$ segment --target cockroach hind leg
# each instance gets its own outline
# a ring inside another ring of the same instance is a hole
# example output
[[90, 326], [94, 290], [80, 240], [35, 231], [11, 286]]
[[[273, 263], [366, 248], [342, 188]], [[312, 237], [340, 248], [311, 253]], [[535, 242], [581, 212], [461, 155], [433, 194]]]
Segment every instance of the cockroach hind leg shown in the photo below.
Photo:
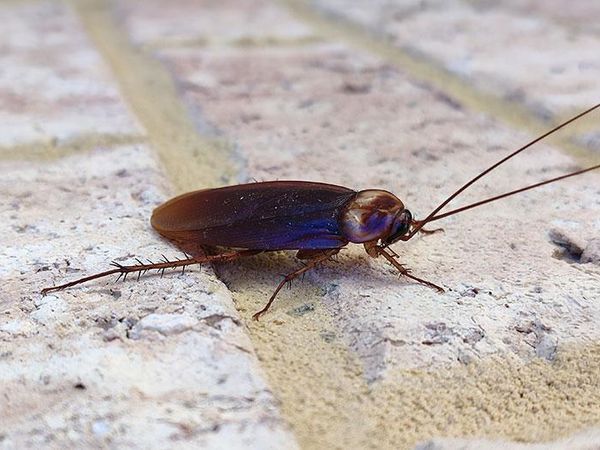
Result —
[[411, 279], [423, 285], [435, 290], [439, 293], [444, 293], [445, 291], [443, 288], [431, 282], [417, 277], [411, 274], [411, 270], [410, 269], [403, 266], [403, 270], [399, 270], [399, 271], [401, 275]]
[[215, 262], [232, 261], [245, 256], [251, 256], [260, 253], [260, 250], [241, 250], [206, 256], [202, 258], [196, 257], [185, 259], [170, 260], [163, 256], [163, 262], [153, 262], [149, 260], [147, 264], [142, 263], [139, 259], [135, 259], [139, 264], [126, 266], [114, 261], [111, 263], [112, 269], [85, 277], [60, 285], [42, 289], [41, 294], [45, 295], [50, 292], [62, 290], [67, 288], [73, 286], [97, 279], [106, 277], [114, 274], [118, 276], [117, 281], [121, 279], [125, 280], [128, 274], [133, 273], [143, 274], [151, 270], [157, 270], [163, 276], [166, 269], [184, 268], [190, 265], [201, 264]]
[[292, 280], [304, 274], [322, 262], [330, 258], [334, 255], [339, 252], [339, 249], [329, 249], [320, 251], [305, 263], [304, 266], [291, 273], [284, 276], [284, 277], [278, 285], [265, 306], [259, 311], [252, 316], [254, 320], [258, 321], [261, 316], [268, 311], [280, 291], [286, 284], [291, 283]]
[[404, 275], [430, 288], [435, 290], [439, 293], [445, 293], [445, 289], [431, 282], [419, 278], [411, 275]]

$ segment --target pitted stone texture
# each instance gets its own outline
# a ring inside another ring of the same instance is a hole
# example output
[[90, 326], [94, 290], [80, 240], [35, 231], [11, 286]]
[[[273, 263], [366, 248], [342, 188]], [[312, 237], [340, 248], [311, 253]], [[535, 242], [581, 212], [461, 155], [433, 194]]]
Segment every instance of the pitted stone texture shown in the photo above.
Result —
[[234, 0], [227, 0], [216, 2], [209, 0], [178, 0], [166, 2], [159, 0], [132, 0], [118, 4], [118, 13], [125, 18], [125, 24], [135, 42], [146, 45], [167, 46], [177, 45], [198, 46], [209, 44], [221, 44], [225, 43], [250, 44], [254, 41], [300, 40], [312, 37], [309, 27], [293, 19], [285, 9], [273, 2], [264, 0], [247, 0], [242, 2]]
[[[330, 182], [358, 189], [381, 188], [397, 193], [417, 217], [422, 217], [461, 184], [532, 137], [468, 112], [441, 94], [411, 81], [402, 73], [374, 58], [336, 45], [317, 45], [295, 49], [222, 50], [170, 49], [161, 55], [186, 88], [185, 94], [193, 109], [203, 111], [203, 119], [215, 124], [236, 143], [247, 165], [248, 179], [302, 179]], [[341, 252], [340, 264], [306, 275], [314, 284], [323, 286], [323, 301], [339, 326], [339, 333], [362, 361], [368, 381], [385, 378], [388, 371], [458, 362], [465, 364], [500, 351], [526, 359], [537, 357], [552, 359], [556, 349], [566, 343], [582, 343], [600, 336], [594, 320], [600, 313], [597, 265], [572, 265], [553, 257], [556, 247], [546, 235], [553, 221], [567, 217], [593, 232], [600, 209], [592, 176], [557, 184], [445, 220], [446, 232], [395, 245], [401, 260], [419, 276], [444, 286], [445, 295], [401, 278], [383, 261], [367, 258], [359, 247]], [[471, 188], [456, 205], [475, 201], [572, 170], [572, 161], [549, 146], [541, 145]], [[282, 293], [266, 320], [278, 320], [285, 312], [278, 307], [288, 294]], [[215, 79], [211, 89], [196, 85], [199, 76]], [[524, 321], [540, 324], [530, 332], [517, 331]], [[260, 293], [271, 289], [258, 285]], [[235, 274], [235, 268], [224, 269]]]
[[[411, 0], [399, 2], [351, 0], [313, 1], [314, 7], [362, 26], [374, 32], [385, 34], [397, 47], [436, 61], [471, 85], [491, 94], [522, 103], [543, 119], [565, 115], [579, 109], [591, 106], [600, 96], [596, 73], [600, 67], [600, 54], [597, 50], [600, 40], [598, 34], [562, 26], [552, 18], [539, 14], [525, 14], [524, 8], [515, 9], [496, 2], [474, 2], [437, 0], [430, 2]], [[592, 17], [597, 7], [583, 0], [574, 2], [581, 16], [585, 10]]]
[[[591, 211], [587, 212], [583, 211], [581, 217], [586, 219], [579, 221], [570, 220], [570, 217], [561, 218], [553, 221], [552, 227], [549, 231], [549, 239], [557, 246], [556, 257], [561, 258], [573, 263], [590, 264], [600, 265], [600, 240], [598, 237], [598, 231], [600, 228], [600, 218]], [[586, 226], [586, 224], [592, 224], [592, 226]], [[597, 194], [600, 195], [600, 189]]]
[[0, 147], [4, 147], [39, 140], [58, 143], [85, 134], [142, 134], [141, 130], [125, 105], [107, 67], [89, 41], [73, 12], [61, 2], [11, 2], [0, 4], [0, 21], [2, 25], [0, 41], [0, 122], [2, 129], [0, 136]]
[[[208, 120], [244, 145], [243, 152], [254, 152], [257, 157], [245, 158], [248, 179], [266, 180], [275, 178], [331, 181], [333, 173], [343, 178], [336, 181], [350, 186], [367, 188], [382, 184], [395, 169], [410, 170], [409, 165], [420, 160], [439, 159], [440, 155], [428, 150], [434, 143], [424, 139], [432, 125], [425, 114], [429, 106], [420, 102], [419, 89], [415, 89], [415, 84], [399, 77], [396, 70], [374, 57], [353, 51], [341, 45], [329, 44], [299, 47], [294, 50], [274, 48], [240, 50], [234, 49], [170, 49], [162, 52], [161, 57], [168, 61], [178, 77], [186, 82], [185, 94], [194, 110], [203, 110], [202, 120]], [[440, 143], [460, 145], [468, 133], [455, 127], [451, 134], [437, 138]], [[445, 109], [446, 114], [431, 120], [453, 123], [464, 115], [458, 107]], [[404, 132], [393, 137], [382, 131], [380, 120], [385, 116], [390, 128], [398, 127]], [[400, 147], [412, 145], [414, 156], [412, 161], [402, 157]], [[393, 185], [396, 191], [405, 186], [403, 177], [398, 177]], [[368, 169], [344, 174], [343, 168], [359, 167]], [[381, 154], [374, 157], [371, 149], [375, 146], [383, 148]], [[199, 79], [213, 79], [210, 87]], [[409, 106], [407, 110], [401, 111], [402, 104]], [[329, 173], [322, 172], [325, 167], [331, 169]]]
[[422, 443], [415, 446], [413, 450], [476, 450], [484, 448], [488, 450], [562, 450], [566, 449], [573, 450], [594, 450], [598, 448], [600, 441], [600, 429], [590, 429], [565, 438], [551, 442], [534, 444], [530, 443], [509, 442], [498, 440], [490, 440], [441, 438]]
[[[578, 31], [600, 33], [600, 25], [597, 19], [600, 15], [600, 3], [581, 0], [570, 2], [568, 8], [565, 8], [565, 4], [560, 0], [506, 0], [502, 2], [502, 7], [513, 9], [521, 14], [532, 15], [539, 15], [551, 19], [568, 28]], [[494, 2], [488, 2], [488, 6], [494, 6]]]
[[1, 238], [0, 299], [0, 427], [1, 445], [10, 448], [52, 444], [61, 447], [124, 446], [145, 448], [183, 445], [207, 448], [294, 448], [294, 439], [280, 420], [275, 401], [261, 374], [253, 350], [227, 290], [209, 268], [191, 269], [184, 274], [147, 275], [139, 282], [114, 283], [112, 279], [97, 281], [40, 297], [41, 288], [106, 269], [111, 258], [124, 264], [136, 257], [159, 258], [161, 254], [176, 256], [175, 250], [152, 231], [148, 220], [153, 208], [165, 199], [166, 184], [151, 153], [144, 147], [122, 147], [111, 149], [102, 148], [52, 163], [1, 162], [0, 234]]

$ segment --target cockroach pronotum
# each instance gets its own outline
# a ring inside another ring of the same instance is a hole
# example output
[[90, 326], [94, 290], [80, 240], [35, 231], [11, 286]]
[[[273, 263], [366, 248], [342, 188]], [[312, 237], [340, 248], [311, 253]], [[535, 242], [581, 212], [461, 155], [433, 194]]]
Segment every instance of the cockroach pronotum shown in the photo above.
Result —
[[162, 271], [173, 268], [184, 268], [189, 265], [223, 261], [230, 261], [264, 252], [287, 250], [297, 250], [297, 258], [307, 261], [304, 266], [284, 277], [262, 309], [252, 316], [256, 320], [268, 310], [279, 292], [285, 284], [333, 256], [349, 243], [363, 244], [368, 255], [375, 258], [381, 256], [396, 268], [400, 274], [426, 286], [442, 292], [442, 288], [413, 274], [397, 260], [398, 256], [389, 246], [399, 241], [408, 241], [419, 232], [430, 233], [438, 230], [427, 230], [423, 227], [432, 222], [512, 195], [600, 168], [600, 164], [504, 193], [443, 213], [442, 209], [471, 185], [502, 164], [543, 139], [599, 107], [598, 103], [521, 147], [480, 173], [453, 193], [422, 220], [415, 219], [400, 199], [390, 192], [372, 189], [359, 191], [331, 184], [299, 181], [280, 181], [260, 182], [196, 191], [175, 197], [155, 209], [150, 223], [160, 234], [181, 246], [192, 243], [204, 249], [224, 248], [229, 249], [215, 254], [187, 255], [185, 259], [143, 263], [128, 266], [113, 262], [112, 269], [57, 286], [42, 289], [43, 294], [114, 274], [124, 278], [131, 273], [142, 274], [150, 270]]

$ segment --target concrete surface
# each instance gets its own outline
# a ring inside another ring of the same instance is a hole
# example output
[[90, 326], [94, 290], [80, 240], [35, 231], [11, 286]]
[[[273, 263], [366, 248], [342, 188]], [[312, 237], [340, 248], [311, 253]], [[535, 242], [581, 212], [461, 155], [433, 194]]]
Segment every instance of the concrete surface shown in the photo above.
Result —
[[[378, 0], [374, 2], [339, 0], [316, 1], [312, 4], [330, 14], [341, 16], [391, 40], [394, 46], [435, 61], [446, 70], [467, 81], [471, 86], [503, 98], [525, 104], [534, 114], [544, 118], [551, 118], [565, 110], [586, 108], [592, 99], [600, 97], [600, 88], [596, 81], [596, 74], [600, 65], [600, 56], [595, 50], [597, 44], [596, 31], [582, 19], [583, 14], [573, 14], [571, 26], [555, 26], [558, 4], [551, 5], [543, 1], [531, 1], [529, 7], [522, 2], [497, 2], [446, 0], [427, 2]], [[587, 16], [593, 15], [597, 6], [585, 7], [587, 2], [575, 2], [575, 9], [585, 10]], [[500, 59], [511, 63], [499, 65]]]
[[[114, 285], [104, 280], [41, 298], [37, 292], [43, 286], [103, 269], [109, 261], [176, 255], [178, 251], [151, 231], [148, 218], [153, 207], [173, 194], [203, 187], [255, 180], [294, 179], [325, 181], [358, 189], [381, 188], [397, 193], [416, 216], [421, 218], [462, 183], [554, 123], [600, 100], [596, 77], [598, 32], [583, 1], [574, 3], [571, 14], [559, 17], [545, 2], [441, 2], [275, 1], [262, 0], [213, 2], [202, 0], [104, 2], [90, 0], [67, 2], [15, 1], [0, 7], [0, 14], [22, 39], [2, 38], [0, 61], [19, 77], [0, 75], [0, 97], [11, 98], [2, 127], [2, 238], [0, 362], [3, 389], [0, 445], [7, 447], [40, 444], [83, 446], [200, 446], [214, 448], [481, 448], [600, 448], [600, 265], [600, 192], [595, 172], [440, 221], [446, 231], [393, 246], [413, 272], [446, 288], [442, 295], [400, 278], [382, 261], [368, 258], [360, 246], [350, 246], [336, 259], [281, 293], [270, 312], [259, 323], [251, 321], [283, 274], [299, 266], [291, 254], [260, 255], [238, 263]], [[598, 114], [593, 114], [553, 140], [539, 145], [470, 189], [455, 205], [464, 204], [569, 171], [597, 160]], [[48, 84], [41, 100], [32, 89], [41, 71]], [[74, 49], [66, 58], [61, 46], [66, 42]]]
[[90, 133], [118, 135], [140, 134], [141, 130], [135, 117], [130, 114], [126, 104], [121, 101], [118, 87], [112, 82], [110, 73], [100, 56], [91, 45], [75, 13], [54, 2], [20, 2], [0, 8], [0, 19], [3, 23], [2, 50], [0, 54], [0, 92], [2, 133], [0, 133], [0, 147], [10, 147], [34, 141], [61, 143], [76, 136], [80, 138]]

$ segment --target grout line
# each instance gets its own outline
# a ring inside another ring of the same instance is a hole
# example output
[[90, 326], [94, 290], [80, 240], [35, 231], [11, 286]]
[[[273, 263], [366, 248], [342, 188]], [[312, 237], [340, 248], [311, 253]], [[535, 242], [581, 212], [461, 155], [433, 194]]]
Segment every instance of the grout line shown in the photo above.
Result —
[[236, 49], [255, 48], [280, 48], [306, 46], [322, 42], [322, 37], [314, 36], [305, 36], [307, 37], [285, 39], [277, 37], [255, 38], [219, 39], [210, 39], [203, 37], [184, 39], [180, 39], [170, 38], [154, 41], [144, 44], [144, 48], [155, 50], [170, 49], [197, 48], [207, 48], [211, 49], [218, 48]]
[[124, 97], [147, 133], [149, 145], [157, 152], [166, 171], [178, 192], [233, 183], [236, 179], [237, 170], [231, 156], [232, 152], [231, 146], [222, 140], [215, 137], [201, 136], [168, 70], [159, 59], [131, 43], [126, 33], [120, 26], [112, 8], [114, 4], [109, 0], [67, 0], [80, 17], [94, 44], [112, 70]]
[[[352, 23], [341, 17], [330, 16], [311, 7], [309, 0], [277, 0], [297, 17], [312, 26], [317, 34], [333, 40], [338, 40], [365, 50], [384, 59], [402, 69], [415, 79], [427, 83], [434, 88], [452, 97], [467, 108], [487, 114], [512, 126], [530, 133], [534, 136], [548, 131], [553, 125], [534, 116], [531, 111], [521, 104], [511, 102], [495, 96], [474, 89], [465, 81], [444, 69], [433, 61], [407, 49], [400, 48], [360, 26]], [[575, 142], [576, 132], [590, 131], [594, 129], [584, 120], [563, 133], [551, 138], [547, 141], [571, 155], [583, 165], [588, 165], [597, 162], [597, 155], [591, 150]], [[570, 113], [563, 117], [568, 118]]]
[[79, 134], [75, 138], [62, 141], [54, 139], [31, 141], [25, 143], [8, 146], [0, 146], [0, 161], [48, 161], [62, 158], [73, 154], [90, 151], [99, 147], [112, 148], [129, 145], [141, 144], [145, 142], [145, 137], [141, 135], [131, 134], [90, 134]]
[[4, 6], [16, 5], [27, 4], [32, 4], [36, 2], [36, 0], [2, 0], [1, 5]]

